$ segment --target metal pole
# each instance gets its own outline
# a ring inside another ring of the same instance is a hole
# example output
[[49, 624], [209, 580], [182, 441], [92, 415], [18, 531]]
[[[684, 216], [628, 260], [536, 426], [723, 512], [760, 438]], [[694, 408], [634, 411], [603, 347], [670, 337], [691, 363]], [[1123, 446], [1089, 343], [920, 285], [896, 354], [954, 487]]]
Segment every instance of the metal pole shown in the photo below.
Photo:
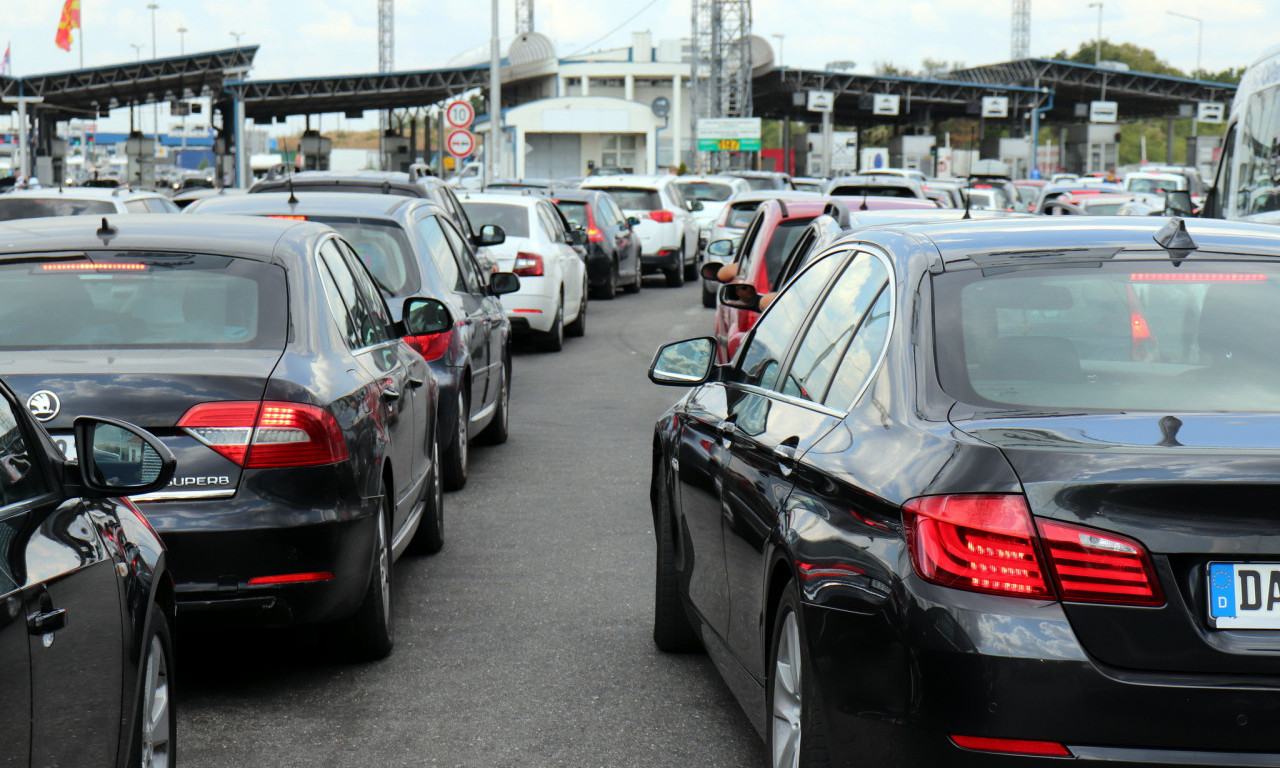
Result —
[[[158, 58], [157, 49], [156, 26], [156, 11], [159, 7], [157, 3], [152, 2], [146, 6], [151, 12], [152, 50], [152, 55], [153, 59]], [[158, 100], [153, 106], [153, 136], [157, 146], [160, 141], [159, 136], [158, 121], [159, 105]]]
[[502, 172], [502, 154], [503, 132], [501, 108], [501, 93], [500, 70], [501, 62], [498, 23], [498, 0], [491, 0], [491, 29], [490, 92], [490, 146], [486, 148], [490, 180], [498, 178]]
[[1101, 58], [1102, 26], [1103, 2], [1088, 3], [1089, 8], [1097, 7], [1098, 11], [1098, 28], [1096, 44], [1095, 61], [1095, 66], [1100, 66]]
[[833, 109], [822, 112], [823, 157], [823, 175], [827, 178], [835, 178], [832, 172], [833, 150]]
[[[1196, 69], [1192, 74], [1193, 79], [1200, 79], [1201, 63], [1203, 22], [1200, 18], [1172, 11], [1165, 11], [1168, 15], [1196, 22], [1198, 27], [1197, 40], [1197, 46]], [[1193, 116], [1192, 121], [1192, 137], [1198, 136], [1198, 116]]]

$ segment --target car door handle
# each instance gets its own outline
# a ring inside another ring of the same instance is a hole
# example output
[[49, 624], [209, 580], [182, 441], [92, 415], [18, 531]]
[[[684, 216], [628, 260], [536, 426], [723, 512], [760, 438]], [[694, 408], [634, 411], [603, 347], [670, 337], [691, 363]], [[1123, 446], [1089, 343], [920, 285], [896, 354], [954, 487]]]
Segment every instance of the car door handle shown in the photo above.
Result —
[[388, 401], [397, 401], [401, 396], [400, 392], [394, 389], [388, 388], [384, 388], [381, 392], [382, 399]]
[[720, 435], [722, 444], [724, 448], [731, 448], [733, 436], [736, 428], [736, 423], [730, 420], [723, 420], [717, 426], [717, 430]]
[[67, 609], [63, 608], [35, 613], [28, 617], [29, 633], [36, 635], [45, 634], [63, 629], [67, 623]]
[[789, 476], [793, 469], [796, 458], [796, 446], [783, 443], [774, 448], [773, 455], [778, 461], [780, 472], [784, 477]]
[[408, 385], [412, 388], [419, 388], [425, 384], [425, 379], [420, 377], [415, 377], [411, 376], [407, 381]]

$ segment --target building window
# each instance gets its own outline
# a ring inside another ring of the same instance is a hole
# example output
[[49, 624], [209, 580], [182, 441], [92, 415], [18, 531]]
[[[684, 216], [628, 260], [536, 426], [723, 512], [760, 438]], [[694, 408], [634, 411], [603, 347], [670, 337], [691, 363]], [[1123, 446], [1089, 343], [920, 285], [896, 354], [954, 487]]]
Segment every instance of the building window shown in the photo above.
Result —
[[614, 167], [626, 169], [633, 171], [637, 166], [637, 154], [638, 136], [634, 134], [616, 134], [602, 136], [602, 146], [601, 163], [602, 167]]

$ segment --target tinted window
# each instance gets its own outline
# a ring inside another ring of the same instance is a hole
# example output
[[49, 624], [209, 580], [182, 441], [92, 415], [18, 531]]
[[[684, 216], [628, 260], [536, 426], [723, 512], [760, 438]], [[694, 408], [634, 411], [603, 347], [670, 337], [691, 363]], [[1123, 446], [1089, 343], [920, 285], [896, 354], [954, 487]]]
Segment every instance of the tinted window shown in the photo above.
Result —
[[43, 217], [114, 214], [117, 210], [113, 202], [96, 200], [81, 200], [62, 198], [0, 198], [0, 221]]
[[353, 247], [386, 296], [404, 296], [417, 289], [419, 280], [416, 257], [402, 228], [397, 223], [377, 220], [327, 217], [308, 217], [314, 221], [318, 221], [333, 227]]
[[913, 190], [905, 187], [886, 186], [850, 185], [835, 186], [829, 193], [830, 196], [869, 196], [913, 198], [917, 196]]
[[384, 298], [380, 290], [373, 281], [367, 269], [349, 245], [340, 241], [336, 241], [346, 258], [346, 262], [356, 285], [358, 299], [371, 319], [372, 328], [365, 338], [367, 344], [383, 343], [389, 339], [387, 328], [390, 322]]
[[587, 204], [582, 201], [562, 201], [557, 201], [557, 206], [574, 227], [586, 229], [588, 226], [588, 221]]
[[625, 210], [661, 210], [663, 206], [659, 193], [654, 189], [609, 187], [608, 191], [614, 198], [619, 206]]
[[164, 198], [147, 198], [145, 202], [150, 212], [161, 213], [176, 213], [180, 210], [176, 204], [169, 200]]
[[146, 200], [140, 199], [126, 201], [124, 203], [126, 211], [130, 213], [146, 213], [151, 212]]
[[473, 259], [470, 250], [459, 233], [454, 228], [450, 221], [440, 220], [440, 224], [449, 242], [457, 264], [471, 292], [476, 293], [483, 292], [484, 281], [482, 280], [479, 268]]
[[830, 276], [841, 260], [839, 254], [823, 257], [800, 276], [784, 291], [779, 295], [756, 325], [749, 343], [742, 352], [739, 381], [769, 389], [775, 388], [783, 356], [791, 340], [825, 286]]
[[621, 210], [615, 201], [611, 197], [607, 197], [602, 200], [603, 205], [608, 211], [609, 215], [617, 224], [622, 224], [626, 221], [627, 217]]
[[319, 254], [323, 263], [328, 269], [347, 312], [350, 317], [354, 334], [355, 348], [361, 348], [375, 344], [384, 340], [385, 329], [372, 314], [369, 305], [361, 299], [360, 289], [334, 241], [330, 239], [321, 244]]
[[783, 188], [780, 182], [772, 178], [764, 177], [766, 178], [744, 178], [751, 190], [770, 190]]
[[464, 202], [463, 205], [472, 221], [473, 225], [478, 228], [491, 224], [501, 227], [508, 237], [529, 237], [529, 211], [528, 206], [481, 202]]
[[726, 223], [726, 227], [737, 228], [745, 228], [749, 225], [757, 210], [763, 201], [757, 200], [751, 201], [744, 201], [733, 203], [730, 207], [730, 211]]
[[780, 223], [774, 231], [765, 251], [765, 264], [769, 286], [776, 286], [776, 281], [786, 255], [790, 253], [796, 243], [804, 233], [808, 224], [816, 217], [807, 217], [787, 220]]
[[90, 347], [108, 348], [212, 346], [275, 349], [283, 348], [287, 310], [285, 277], [282, 268], [246, 259], [201, 254], [137, 252], [94, 252], [88, 259], [78, 256], [66, 261], [39, 260], [0, 265], [0, 348]]
[[678, 183], [678, 187], [686, 199], [703, 201], [722, 202], [729, 199], [733, 193], [733, 188], [727, 184], [698, 181]]
[[468, 288], [464, 275], [454, 256], [446, 235], [437, 217], [431, 216], [417, 221], [418, 232], [425, 252], [435, 265], [440, 274], [444, 286], [449, 290], [457, 292], [467, 292]]
[[[48, 491], [48, 487], [38, 459], [29, 453], [28, 443], [12, 405], [7, 399], [0, 397], [0, 492], [4, 506], [31, 499]], [[2, 577], [0, 577], [0, 589], [4, 586]], [[0, 535], [5, 529], [0, 527]]]
[[822, 401], [825, 405], [842, 411], [851, 407], [879, 358], [889, 334], [891, 294], [887, 283], [882, 288], [868, 314], [863, 317], [862, 322], [847, 349]]

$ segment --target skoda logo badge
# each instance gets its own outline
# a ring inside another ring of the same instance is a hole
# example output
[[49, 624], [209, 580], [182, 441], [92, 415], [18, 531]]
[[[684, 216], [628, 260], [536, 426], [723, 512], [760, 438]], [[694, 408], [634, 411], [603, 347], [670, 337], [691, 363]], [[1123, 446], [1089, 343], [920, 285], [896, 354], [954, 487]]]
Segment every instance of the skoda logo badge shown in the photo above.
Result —
[[50, 421], [58, 415], [61, 405], [58, 396], [49, 390], [41, 390], [34, 393], [27, 399], [26, 404], [29, 410], [38, 421], [45, 422]]

